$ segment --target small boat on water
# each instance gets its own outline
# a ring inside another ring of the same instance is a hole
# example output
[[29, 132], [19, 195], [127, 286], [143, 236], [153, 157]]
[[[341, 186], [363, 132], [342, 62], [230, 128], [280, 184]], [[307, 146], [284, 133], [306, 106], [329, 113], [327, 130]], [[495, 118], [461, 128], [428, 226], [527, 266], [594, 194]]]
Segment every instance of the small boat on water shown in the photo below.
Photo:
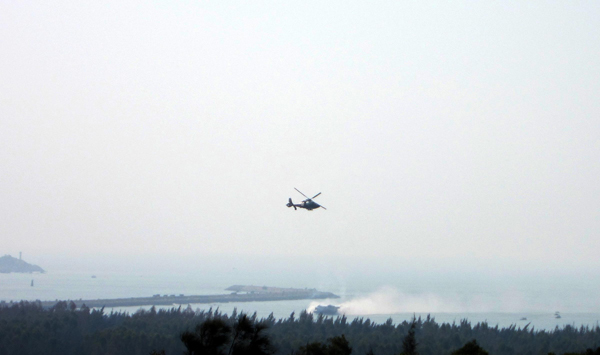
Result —
[[340, 307], [332, 305], [322, 306], [324, 305], [319, 305], [315, 308], [314, 313], [316, 313], [326, 315], [337, 315]]
[[557, 310], [554, 315], [556, 319], [562, 318], [559, 312]]

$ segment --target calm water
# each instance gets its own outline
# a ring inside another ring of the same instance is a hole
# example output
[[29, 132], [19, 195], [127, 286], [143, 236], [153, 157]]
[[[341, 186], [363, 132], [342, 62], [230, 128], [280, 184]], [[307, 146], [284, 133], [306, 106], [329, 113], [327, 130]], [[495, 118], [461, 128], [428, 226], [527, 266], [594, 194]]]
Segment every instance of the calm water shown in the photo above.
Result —
[[[366, 272], [361, 268], [325, 269], [321, 266], [299, 267], [286, 266], [266, 268], [258, 264], [241, 272], [234, 262], [205, 268], [202, 264], [184, 267], [108, 267], [89, 265], [72, 268], [67, 263], [54, 265], [44, 274], [0, 274], [0, 300], [9, 301], [28, 300], [87, 299], [127, 297], [145, 297], [157, 294], [178, 294], [193, 295], [226, 293], [225, 288], [234, 284], [263, 285], [284, 287], [313, 288], [338, 294], [342, 298], [315, 302], [309, 300], [220, 304], [192, 304], [193, 309], [217, 308], [228, 314], [234, 309], [265, 317], [272, 313], [278, 318], [287, 318], [293, 311], [297, 314], [305, 309], [311, 310], [318, 304], [338, 304], [349, 319], [361, 317], [381, 324], [391, 317], [395, 324], [410, 319], [413, 315], [425, 317], [429, 314], [439, 322], [459, 322], [464, 318], [473, 323], [487, 321], [489, 325], [504, 327], [514, 324], [549, 330], [569, 324], [576, 326], [598, 326], [600, 319], [600, 308], [598, 304], [598, 287], [586, 277], [547, 277], [479, 274], [460, 274], [433, 272], [410, 273], [385, 270]], [[134, 312], [141, 307], [118, 308], [114, 311]], [[560, 320], [554, 316], [557, 311], [561, 314]]]

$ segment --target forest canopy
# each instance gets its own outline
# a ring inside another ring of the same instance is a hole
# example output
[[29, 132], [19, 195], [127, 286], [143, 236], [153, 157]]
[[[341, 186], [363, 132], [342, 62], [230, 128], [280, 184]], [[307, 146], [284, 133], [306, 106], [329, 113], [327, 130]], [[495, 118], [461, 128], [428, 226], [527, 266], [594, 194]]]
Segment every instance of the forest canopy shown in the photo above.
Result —
[[[44, 309], [39, 302], [23, 302], [7, 304], [0, 307], [0, 354], [13, 355], [42, 354], [111, 354], [115, 355], [181, 354], [188, 349], [185, 339], [191, 344], [195, 341], [194, 334], [208, 321], [217, 321], [230, 330], [226, 337], [239, 333], [243, 340], [237, 343], [240, 355], [249, 346], [252, 333], [263, 338], [257, 344], [268, 354], [313, 354], [317, 349], [328, 355], [328, 349], [337, 354], [344, 353], [379, 355], [397, 355], [409, 351], [422, 355], [467, 354], [469, 349], [475, 354], [509, 355], [514, 354], [600, 354], [600, 349], [594, 350], [600, 343], [600, 326], [575, 328], [569, 325], [549, 331], [539, 331], [526, 326], [501, 328], [484, 323], [471, 324], [467, 319], [454, 323], [437, 323], [433, 317], [419, 318], [395, 324], [390, 319], [380, 325], [362, 317], [350, 320], [345, 316], [328, 317], [303, 311], [297, 315], [293, 313], [287, 318], [276, 319], [273, 315], [260, 319], [255, 315], [239, 314], [234, 310], [230, 315], [211, 309], [180, 308], [140, 310], [132, 314], [120, 312], [105, 313], [104, 309], [77, 308], [74, 303], [62, 301], [49, 309]], [[242, 328], [236, 329], [242, 319]]]

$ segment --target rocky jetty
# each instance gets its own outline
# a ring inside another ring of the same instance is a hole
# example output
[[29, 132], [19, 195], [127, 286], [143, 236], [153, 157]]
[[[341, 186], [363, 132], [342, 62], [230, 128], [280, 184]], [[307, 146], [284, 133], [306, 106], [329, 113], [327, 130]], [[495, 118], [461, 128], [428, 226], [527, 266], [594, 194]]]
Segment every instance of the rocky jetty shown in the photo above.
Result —
[[44, 270], [40, 266], [30, 264], [20, 259], [15, 258], [9, 255], [4, 256], [0, 257], [0, 273], [32, 273], [37, 272], [44, 273]]
[[[315, 289], [306, 289], [248, 286], [235, 285], [225, 289], [233, 292], [229, 294], [213, 295], [161, 295], [157, 294], [151, 297], [143, 297], [112, 299], [72, 300], [76, 307], [81, 307], [85, 305], [88, 307], [116, 307], [174, 305], [181, 305], [201, 303], [207, 304], [214, 303], [248, 302], [294, 300], [311, 299], [321, 299], [338, 298], [340, 297], [330, 292], [322, 292]], [[42, 301], [41, 304], [44, 308], [49, 308], [56, 305], [59, 301]]]

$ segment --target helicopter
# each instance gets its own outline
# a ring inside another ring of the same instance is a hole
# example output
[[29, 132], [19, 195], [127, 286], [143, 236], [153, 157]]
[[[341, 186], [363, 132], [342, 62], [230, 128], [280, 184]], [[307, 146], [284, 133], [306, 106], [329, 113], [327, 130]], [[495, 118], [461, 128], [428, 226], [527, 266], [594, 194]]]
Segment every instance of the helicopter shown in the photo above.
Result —
[[293, 203], [291, 198], [289, 198], [289, 202], [285, 205], [288, 207], [294, 207], [295, 210], [297, 210], [297, 207], [306, 209], [306, 210], [310, 211], [317, 208], [322, 208], [326, 210], [326, 209], [323, 205], [318, 204], [312, 200], [321, 194], [321, 192], [320, 192], [311, 198], [310, 198], [304, 194], [296, 188], [293, 188], [305, 197], [307, 198], [299, 204], [295, 204]]

